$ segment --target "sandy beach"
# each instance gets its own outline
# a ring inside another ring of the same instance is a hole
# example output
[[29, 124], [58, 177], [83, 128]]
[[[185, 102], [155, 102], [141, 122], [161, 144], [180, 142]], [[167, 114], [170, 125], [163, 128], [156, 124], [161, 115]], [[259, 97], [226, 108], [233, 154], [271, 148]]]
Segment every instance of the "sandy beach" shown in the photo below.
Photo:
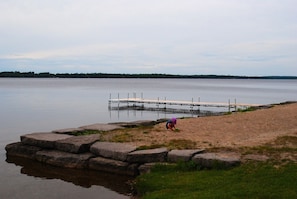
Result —
[[124, 132], [122, 131], [116, 131], [112, 133], [112, 137], [119, 136], [123, 134], [129, 135], [129, 141], [138, 146], [148, 145], [165, 144], [170, 142], [173, 140], [184, 140], [194, 142], [197, 148], [206, 148], [225, 147], [229, 148], [250, 147], [257, 146], [273, 142], [276, 138], [284, 136], [297, 136], [297, 103], [290, 103], [292, 104], [276, 105], [270, 108], [260, 109], [254, 111], [242, 112], [236, 112], [231, 114], [220, 116], [213, 116], [193, 118], [178, 119], [176, 127], [179, 131], [173, 131], [165, 129], [165, 123], [156, 124], [153, 128], [143, 129], [130, 129]]

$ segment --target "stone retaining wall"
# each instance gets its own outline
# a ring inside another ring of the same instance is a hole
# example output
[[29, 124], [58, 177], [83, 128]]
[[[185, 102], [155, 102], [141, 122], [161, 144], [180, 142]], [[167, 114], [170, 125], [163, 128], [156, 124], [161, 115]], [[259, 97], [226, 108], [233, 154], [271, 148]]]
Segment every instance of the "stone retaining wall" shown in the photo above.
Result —
[[[166, 148], [161, 148], [145, 150], [137, 150], [136, 146], [130, 144], [124, 143], [100, 142], [100, 134], [96, 134], [80, 136], [67, 135], [68, 130], [64, 129], [51, 132], [43, 133], [35, 133], [23, 135], [20, 142], [9, 144], [5, 147], [8, 156], [15, 156], [27, 158], [51, 165], [68, 168], [87, 169], [97, 170], [127, 175], [135, 176], [148, 171], [151, 167], [157, 163], [176, 163], [182, 161], [192, 161], [201, 166], [209, 168], [219, 164], [227, 167], [240, 165], [240, 155], [235, 153], [206, 153], [204, 149], [182, 150], [169, 150]], [[100, 130], [100, 125], [96, 124], [84, 127], [94, 129], [94, 127]], [[102, 127], [109, 129], [118, 127], [113, 124], [113, 127], [105, 125]], [[76, 129], [68, 129], [72, 131]]]

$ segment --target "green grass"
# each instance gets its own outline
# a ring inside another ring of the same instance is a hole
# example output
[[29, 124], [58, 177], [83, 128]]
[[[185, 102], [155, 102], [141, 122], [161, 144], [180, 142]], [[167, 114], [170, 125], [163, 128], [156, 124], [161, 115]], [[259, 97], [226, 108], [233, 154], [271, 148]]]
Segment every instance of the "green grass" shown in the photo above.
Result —
[[138, 193], [143, 199], [176, 199], [217, 198], [224, 199], [235, 198], [280, 199], [284, 198], [288, 199], [293, 198], [297, 198], [297, 165], [293, 163], [287, 164], [277, 168], [268, 163], [251, 163], [227, 170], [208, 170], [186, 169], [188, 167], [180, 166], [170, 166], [160, 165], [154, 168], [152, 172], [147, 174], [142, 175], [137, 178], [135, 186]]

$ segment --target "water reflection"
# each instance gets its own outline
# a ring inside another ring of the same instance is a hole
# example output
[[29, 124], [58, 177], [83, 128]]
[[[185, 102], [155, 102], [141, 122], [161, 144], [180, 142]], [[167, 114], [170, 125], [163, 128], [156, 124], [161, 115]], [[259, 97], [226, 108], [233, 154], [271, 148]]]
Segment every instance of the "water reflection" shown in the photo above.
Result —
[[131, 182], [134, 178], [127, 176], [117, 175], [91, 170], [68, 169], [64, 168], [56, 167], [49, 165], [43, 164], [36, 161], [24, 158], [9, 156], [8, 155], [6, 160], [8, 163], [12, 163], [16, 165], [21, 167], [20, 173], [35, 177], [46, 179], [59, 179], [73, 184], [79, 186], [86, 188], [89, 188], [94, 185], [102, 186], [118, 193], [125, 195], [130, 195], [131, 191]]

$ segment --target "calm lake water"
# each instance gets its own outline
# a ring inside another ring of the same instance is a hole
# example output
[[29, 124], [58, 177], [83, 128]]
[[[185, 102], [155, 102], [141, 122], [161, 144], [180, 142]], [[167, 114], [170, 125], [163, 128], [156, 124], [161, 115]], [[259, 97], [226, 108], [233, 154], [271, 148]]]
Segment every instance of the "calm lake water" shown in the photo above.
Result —
[[128, 198], [129, 186], [125, 183], [130, 179], [126, 177], [116, 176], [104, 173], [87, 171], [67, 170], [16, 159], [6, 159], [5, 146], [10, 143], [19, 141], [21, 135], [34, 132], [47, 132], [58, 129], [76, 127], [96, 123], [104, 123], [124, 121], [147, 120], [154, 120], [162, 118], [189, 116], [198, 116], [184, 113], [178, 114], [159, 112], [124, 110], [119, 111], [115, 110], [110, 111], [108, 107], [108, 99], [121, 97], [134, 96], [152, 99], [182, 100], [214, 102], [230, 102], [265, 104], [277, 103], [297, 100], [297, 80], [278, 80], [230, 79], [223, 80], [219, 79], [25, 79], [3, 78], [0, 81], [0, 106], [1, 110], [0, 119], [0, 184], [0, 198], [49, 198], [53, 199], [65, 197], [76, 198]]

